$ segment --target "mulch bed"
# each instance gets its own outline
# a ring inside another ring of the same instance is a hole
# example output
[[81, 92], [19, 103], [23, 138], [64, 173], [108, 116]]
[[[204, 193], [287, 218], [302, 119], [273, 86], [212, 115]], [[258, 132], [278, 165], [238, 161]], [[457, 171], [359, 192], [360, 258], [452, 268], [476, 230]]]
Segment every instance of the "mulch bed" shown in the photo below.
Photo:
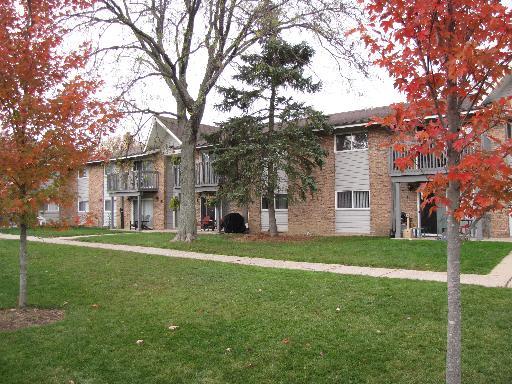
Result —
[[63, 319], [65, 313], [63, 310], [51, 309], [42, 309], [34, 308], [18, 309], [14, 308], [12, 309], [0, 309], [0, 331], [10, 331], [30, 327], [54, 323]]
[[264, 233], [257, 233], [259, 234], [254, 234], [239, 236], [234, 239], [243, 242], [251, 242], [251, 241], [255, 242], [264, 241], [269, 242], [284, 243], [299, 242], [310, 241], [316, 238], [316, 236], [308, 235], [293, 235], [281, 234], [273, 237], [268, 234]]

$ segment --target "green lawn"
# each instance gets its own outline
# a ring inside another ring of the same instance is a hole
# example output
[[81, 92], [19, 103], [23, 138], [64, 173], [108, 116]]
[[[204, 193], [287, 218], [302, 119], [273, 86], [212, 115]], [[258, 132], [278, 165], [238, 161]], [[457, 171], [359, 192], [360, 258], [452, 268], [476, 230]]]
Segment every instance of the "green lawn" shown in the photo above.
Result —
[[[325, 273], [267, 269], [218, 263], [30, 243], [29, 302], [42, 307], [67, 309], [65, 320], [53, 325], [0, 333], [0, 377], [2, 383], [110, 383], [362, 383], [442, 383], [444, 370], [446, 289], [444, 284], [398, 280], [342, 276]], [[512, 380], [512, 310], [512, 290], [463, 286], [463, 383], [480, 383], [509, 384]], [[17, 291], [17, 241], [0, 241], [0, 307], [15, 306]], [[176, 332], [166, 329], [171, 324], [180, 325]], [[144, 346], [134, 344], [137, 339], [144, 339]]]
[[[73, 236], [94, 235], [98, 235], [110, 233], [117, 233], [106, 228], [77, 227], [65, 228], [57, 228], [49, 226], [42, 226], [40, 227], [32, 228], [28, 230], [28, 236], [49, 237], [68, 237]], [[0, 233], [11, 234], [19, 235], [19, 228], [0, 228]]]
[[[258, 241], [243, 241], [244, 235], [203, 235], [196, 241], [191, 244], [177, 243], [169, 241], [174, 235], [170, 233], [154, 233], [150, 232], [136, 233], [130, 233], [82, 239], [85, 241], [148, 246], [219, 254], [289, 260], [380, 267], [400, 268], [437, 271], [446, 271], [446, 243], [442, 241], [427, 240], [421, 241], [396, 240], [387, 238], [363, 237], [319, 237], [304, 241], [286, 242]], [[487, 274], [505, 256], [512, 251], [512, 243], [484, 242], [467, 242], [463, 244], [461, 267], [463, 273]]]

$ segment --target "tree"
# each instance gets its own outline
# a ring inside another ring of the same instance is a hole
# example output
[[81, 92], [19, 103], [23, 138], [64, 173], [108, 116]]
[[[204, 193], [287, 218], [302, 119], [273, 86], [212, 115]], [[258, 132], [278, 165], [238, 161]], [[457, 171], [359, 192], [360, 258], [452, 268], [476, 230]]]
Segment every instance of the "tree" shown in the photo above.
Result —
[[[477, 219], [487, 212], [506, 208], [512, 200], [512, 173], [506, 157], [512, 153], [512, 142], [494, 133], [510, 114], [510, 102], [504, 99], [484, 106], [481, 101], [501, 77], [509, 73], [512, 59], [512, 13], [497, 0], [437, 0], [433, 2], [392, 0], [384, 2], [372, 0], [365, 3], [370, 23], [361, 29], [365, 42], [376, 56], [376, 63], [387, 70], [394, 79], [396, 87], [407, 96], [407, 104], [395, 106], [395, 114], [379, 122], [396, 130], [395, 149], [403, 151], [404, 157], [396, 164], [403, 168], [411, 164], [418, 155], [430, 153], [446, 158], [446, 172], [436, 175], [421, 188], [424, 194], [434, 193], [434, 200], [447, 208], [448, 222], [447, 232], [448, 310], [446, 370], [446, 383], [461, 383], [461, 358], [460, 221], [464, 216]], [[493, 145], [486, 145], [489, 140]]]
[[38, 210], [45, 203], [50, 201], [63, 204], [71, 198], [67, 192], [66, 183], [71, 176], [76, 176], [77, 169], [85, 164], [90, 153], [117, 117], [112, 104], [102, 102], [93, 96], [101, 84], [97, 81], [84, 79], [81, 75], [86, 64], [90, 50], [85, 46], [65, 54], [63, 47], [66, 30], [58, 21], [67, 14], [88, 6], [88, 1], [64, 0], [2, 0], [0, 8], [0, 57], [0, 149], [0, 198], [3, 214], [17, 221], [20, 229], [20, 269], [19, 308], [27, 306], [27, 229], [33, 222]]
[[[135, 40], [111, 48], [134, 51], [134, 69], [141, 69], [134, 79], [129, 82], [130, 86], [149, 77], [155, 77], [163, 80], [176, 104], [176, 112], [167, 112], [175, 117], [183, 133], [181, 151], [181, 199], [179, 228], [175, 240], [191, 241], [196, 237], [194, 155], [198, 131], [204, 112], [208, 96], [227, 67], [259, 41], [270, 34], [286, 30], [304, 30], [312, 32], [329, 50], [335, 57], [364, 70], [365, 64], [348, 38], [340, 38], [338, 32], [347, 29], [360, 15], [351, 1], [327, 0], [293, 0], [285, 2], [241, 0], [218, 1], [210, 0], [184, 0], [180, 1], [160, 0], [145, 0], [134, 2], [123, 0], [100, 0], [97, 13], [85, 15], [95, 23], [120, 25], [131, 31]], [[197, 88], [190, 85], [191, 78], [200, 80]]]
[[320, 90], [320, 85], [304, 74], [304, 70], [311, 62], [314, 52], [306, 43], [292, 45], [279, 38], [270, 38], [263, 45], [261, 54], [243, 55], [242, 59], [244, 63], [235, 78], [251, 88], [247, 90], [234, 87], [219, 87], [220, 93], [225, 97], [219, 108], [227, 112], [237, 108], [243, 113], [239, 116], [231, 118], [220, 126], [220, 130], [210, 135], [207, 140], [213, 145], [214, 167], [223, 180], [219, 189], [219, 195], [245, 205], [262, 196], [268, 201], [269, 223], [269, 231], [272, 236], [278, 235], [275, 213], [275, 194], [281, 185], [287, 183], [288, 200], [292, 200], [297, 197], [305, 199], [308, 192], [315, 192], [317, 188], [312, 172], [315, 168], [323, 165], [326, 152], [320, 144], [319, 135], [330, 129], [325, 116], [302, 103], [296, 102], [285, 93], [291, 90], [310, 93]]

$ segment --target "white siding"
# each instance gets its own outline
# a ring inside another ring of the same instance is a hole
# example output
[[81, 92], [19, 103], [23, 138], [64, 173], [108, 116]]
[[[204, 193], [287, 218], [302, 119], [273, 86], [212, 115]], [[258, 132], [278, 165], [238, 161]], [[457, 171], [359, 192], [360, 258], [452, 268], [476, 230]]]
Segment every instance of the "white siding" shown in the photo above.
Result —
[[[113, 220], [114, 228], [116, 225], [116, 214], [112, 215], [112, 212], [110, 211], [105, 210], [105, 203], [106, 199], [111, 201], [111, 195], [108, 194], [107, 187], [107, 177], [108, 176], [104, 175], [103, 186], [104, 184], [103, 194], [104, 198], [103, 207], [104, 217], [104, 221], [103, 225], [106, 226], [110, 226], [111, 215], [112, 217], [113, 215]], [[114, 213], [118, 208], [114, 201], [114, 208], [113, 206]]]
[[336, 191], [349, 190], [369, 190], [369, 173], [368, 150], [358, 150], [354, 151], [336, 152], [336, 162], [335, 185]]
[[342, 210], [337, 210], [335, 217], [335, 227], [337, 233], [370, 234], [370, 210], [365, 210], [357, 209], [353, 210], [347, 209]]
[[[77, 183], [77, 205], [76, 210], [78, 211], [78, 201], [89, 201], [89, 171], [88, 169], [87, 177], [83, 178], [78, 178]], [[85, 220], [86, 212], [78, 212], [78, 215], [81, 218], [82, 222]], [[89, 205], [90, 207], [90, 202]]]
[[[288, 210], [277, 210], [276, 213], [276, 220], [277, 228], [279, 232], [288, 232]], [[261, 210], [261, 225], [262, 231], [268, 231], [269, 227], [269, 215], [268, 210]]]
[[[335, 192], [347, 190], [356, 191], [364, 191], [370, 189], [369, 182], [369, 173], [368, 150], [357, 150], [351, 151], [335, 152]], [[366, 234], [370, 233], [370, 209], [344, 209], [342, 210], [336, 210], [335, 221], [335, 228], [337, 233], [351, 233]]]

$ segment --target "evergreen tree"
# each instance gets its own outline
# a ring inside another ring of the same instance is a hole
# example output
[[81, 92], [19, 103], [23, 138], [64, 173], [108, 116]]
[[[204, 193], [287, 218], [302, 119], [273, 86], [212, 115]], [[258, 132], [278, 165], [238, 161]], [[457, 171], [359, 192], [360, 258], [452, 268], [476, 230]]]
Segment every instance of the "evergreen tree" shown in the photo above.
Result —
[[225, 100], [216, 107], [224, 111], [239, 110], [240, 114], [220, 124], [220, 130], [208, 136], [209, 143], [213, 145], [214, 167], [222, 180], [219, 190], [219, 195], [244, 206], [262, 197], [268, 202], [269, 222], [269, 231], [272, 236], [277, 235], [277, 229], [275, 213], [275, 195], [279, 190], [279, 186], [287, 183], [288, 200], [300, 199], [304, 200], [309, 192], [313, 193], [318, 189], [312, 173], [316, 167], [321, 167], [327, 154], [320, 144], [320, 135], [327, 132], [330, 128], [324, 115], [303, 103], [294, 101], [289, 95], [290, 90], [313, 94], [320, 89], [320, 85], [304, 73], [314, 54], [314, 50], [305, 43], [292, 45], [277, 37], [263, 42], [261, 53], [242, 56], [243, 64], [235, 78], [246, 86], [243, 90], [233, 87], [218, 87]]

